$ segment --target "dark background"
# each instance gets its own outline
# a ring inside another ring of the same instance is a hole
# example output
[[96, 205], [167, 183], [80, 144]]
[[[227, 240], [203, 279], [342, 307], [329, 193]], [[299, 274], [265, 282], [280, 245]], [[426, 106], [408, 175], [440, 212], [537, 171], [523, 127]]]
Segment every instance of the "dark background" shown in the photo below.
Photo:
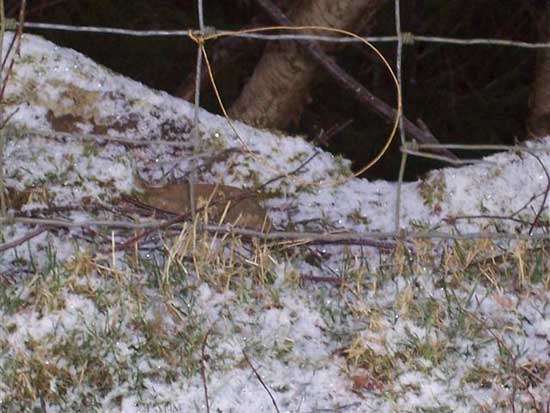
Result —
[[[413, 122], [420, 118], [441, 142], [472, 144], [476, 143], [513, 144], [527, 137], [525, 126], [536, 57], [536, 50], [494, 46], [461, 46], [427, 43], [417, 43], [404, 49], [403, 72], [404, 112]], [[139, 37], [39, 30], [26, 31], [39, 34], [60, 45], [73, 48], [112, 69], [154, 88], [174, 93], [194, 70], [196, 47], [187, 37]], [[439, 0], [402, 1], [402, 29], [416, 34], [463, 38], [484, 37], [538, 42], [536, 22], [542, 2], [518, 0], [496, 1], [464, 0], [443, 2]], [[27, 3], [27, 21], [116, 27], [134, 29], [184, 29], [197, 27], [195, 0], [32, 0]], [[302, 116], [288, 132], [314, 137], [323, 131], [352, 118], [353, 123], [330, 141], [330, 150], [353, 160], [358, 169], [377, 153], [389, 134], [389, 125], [361, 106], [321, 71], [311, 92], [310, 101]], [[395, 101], [394, 87], [382, 64], [363, 46], [353, 45], [340, 49], [335, 55], [338, 63], [375, 94], [391, 104]], [[252, 0], [204, 0], [206, 24], [221, 29], [238, 29], [255, 22], [270, 23]], [[236, 98], [261, 55], [262, 42], [247, 42], [235, 52], [231, 62], [218, 70], [217, 80], [227, 107]], [[396, 179], [400, 158], [397, 137], [391, 150], [378, 165], [365, 175], [370, 178]], [[378, 14], [372, 35], [395, 35], [393, 2], [388, 2], [387, 6]], [[412, 158], [407, 169], [407, 178], [412, 179], [431, 168], [442, 167], [442, 163]], [[219, 113], [210, 88], [205, 87], [202, 104], [211, 111]], [[392, 64], [395, 60], [395, 43], [376, 45]], [[18, 1], [7, 1], [7, 14], [13, 15], [18, 7]], [[481, 156], [481, 153], [457, 153], [466, 157]]]

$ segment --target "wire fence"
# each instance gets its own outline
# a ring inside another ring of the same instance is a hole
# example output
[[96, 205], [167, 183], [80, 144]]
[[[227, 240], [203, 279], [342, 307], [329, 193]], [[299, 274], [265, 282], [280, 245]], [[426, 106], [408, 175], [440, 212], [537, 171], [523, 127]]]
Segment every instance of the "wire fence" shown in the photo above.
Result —
[[[300, 40], [340, 43], [356, 43], [361, 41], [371, 43], [396, 43], [396, 58], [395, 65], [398, 84], [402, 84], [402, 64], [403, 46], [415, 43], [435, 43], [460, 46], [488, 45], [492, 46], [537, 49], [550, 48], [550, 42], [527, 42], [489, 38], [474, 38], [466, 39], [446, 37], [417, 35], [409, 32], [402, 32], [401, 25], [400, 0], [394, 0], [396, 36], [343, 37], [292, 33], [269, 33], [219, 30], [206, 24], [204, 17], [203, 0], [197, 0], [198, 18], [198, 29], [192, 28], [181, 30], [132, 30], [109, 27], [81, 26], [31, 22], [24, 22], [24, 29], [51, 30], [144, 37], [172, 36], [179, 37], [187, 37], [197, 42], [197, 51], [192, 139], [197, 144], [199, 137], [201, 90], [200, 85], [205, 55], [203, 40], [223, 36], [231, 36], [269, 41]], [[529, 147], [518, 145], [482, 145], [423, 143], [407, 141], [402, 113], [398, 113], [398, 121], [402, 155], [395, 197], [394, 232], [355, 234], [359, 237], [373, 239], [440, 239], [451, 240], [496, 239], [535, 240], [550, 239], [550, 233], [525, 234], [494, 232], [482, 232], [463, 234], [446, 233], [434, 231], [416, 232], [401, 228], [401, 199], [404, 176], [407, 165], [408, 156], [414, 156], [441, 160], [457, 165], [486, 162], [478, 159], [453, 159], [441, 155], [422, 151], [443, 149], [473, 151], [483, 150], [521, 152], [550, 152], [550, 146], [534, 145]], [[6, 19], [5, 28], [14, 30], [22, 24], [14, 20]], [[273, 237], [290, 238], [289, 233], [273, 233]], [[315, 234], [303, 234], [305, 238], [313, 239]], [[0, 218], [0, 222], [14, 221], [6, 218]], [[242, 230], [248, 235], [253, 235], [254, 231]], [[547, 205], [543, 205], [536, 218]], [[191, 181], [196, 182], [196, 176], [192, 176]], [[398, 105], [402, 108], [402, 96]], [[192, 201], [191, 205], [194, 215], [194, 206]], [[213, 227], [218, 231], [224, 228]]]
[[[109, 27], [91, 26], [81, 26], [32, 22], [24, 22], [25, 29], [35, 29], [106, 34], [140, 37], [176, 37], [187, 36], [191, 33], [199, 33], [205, 36], [213, 34], [228, 35], [245, 38], [264, 40], [302, 40], [319, 41], [333, 43], [358, 43], [359, 39], [316, 35], [294, 34], [239, 33], [234, 31], [218, 30], [213, 27], [205, 26], [204, 30], [189, 29], [179, 30], [133, 30]], [[397, 43], [401, 40], [403, 44], [424, 43], [435, 43], [464, 46], [489, 45], [533, 49], [539, 49], [550, 48], [550, 42], [528, 42], [491, 38], [473, 38], [469, 39], [435, 36], [418, 35], [408, 32], [402, 32], [400, 36], [363, 36], [362, 39], [371, 43]], [[14, 29], [19, 25], [15, 20], [8, 19], [7, 29]]]

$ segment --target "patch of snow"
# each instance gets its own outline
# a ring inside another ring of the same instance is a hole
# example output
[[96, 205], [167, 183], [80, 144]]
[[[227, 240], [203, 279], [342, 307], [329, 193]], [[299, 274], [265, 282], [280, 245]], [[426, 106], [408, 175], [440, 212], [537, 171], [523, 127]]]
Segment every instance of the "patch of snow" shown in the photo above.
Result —
[[[14, 67], [14, 75], [7, 88], [7, 114], [18, 108], [11, 121], [5, 153], [7, 185], [21, 191], [28, 188], [47, 193], [48, 202], [56, 206], [77, 205], [90, 199], [106, 202], [134, 189], [134, 167], [151, 179], [186, 176], [190, 156], [217, 147], [241, 149], [241, 139], [252, 152], [234, 152], [201, 174], [201, 180], [248, 187], [291, 172], [316, 153], [301, 174], [286, 177], [268, 186], [283, 194], [266, 202], [269, 214], [278, 229], [296, 223], [299, 229], [335, 229], [345, 231], [393, 231], [396, 183], [353, 178], [335, 186], [330, 182], [342, 179], [350, 161], [340, 161], [298, 137], [280, 136], [235, 122], [238, 138], [224, 118], [200, 110], [200, 142], [191, 141], [192, 105], [111, 72], [78, 53], [59, 47], [36, 36], [24, 35], [21, 56]], [[451, 358], [440, 365], [419, 356], [416, 362], [423, 370], [414, 372], [405, 365], [395, 365], [396, 381], [382, 386], [392, 397], [369, 390], [360, 397], [354, 390], [343, 360], [335, 352], [346, 343], [338, 342], [321, 308], [314, 302], [323, 292], [313, 287], [300, 292], [285, 292], [285, 277], [295, 272], [323, 274], [323, 270], [300, 261], [276, 264], [274, 289], [279, 295], [279, 304], [255, 302], [245, 307], [232, 292], [219, 292], [204, 282], [197, 287], [194, 306], [202, 321], [213, 325], [210, 352], [227, 356], [222, 369], [207, 371], [211, 411], [273, 411], [272, 401], [250, 368], [243, 361], [242, 350], [258, 349], [258, 356], [250, 359], [274, 395], [282, 411], [299, 412], [346, 407], [346, 412], [404, 412], [451, 407], [454, 412], [474, 412], [509, 398], [509, 391], [496, 383], [489, 389], [478, 388], [465, 379], [470, 368], [492, 368], [501, 355], [494, 340], [479, 344], [465, 338], [454, 338]], [[520, 210], [528, 222], [540, 207], [548, 183], [543, 169], [535, 157], [504, 153], [486, 157], [483, 164], [434, 171], [422, 180], [402, 185], [402, 227], [412, 231], [417, 224], [443, 231], [475, 232], [496, 226], [502, 231], [529, 230], [517, 222], [474, 219], [453, 221], [457, 215], [509, 215]], [[422, 270], [408, 278], [396, 274], [376, 291], [363, 291], [356, 293], [373, 307], [358, 310], [379, 314], [374, 326], [342, 324], [341, 328], [351, 329], [379, 357], [404, 352], [410, 340], [437, 343], [440, 332], [407, 319], [407, 300], [399, 298], [409, 293], [446, 303], [445, 292], [433, 282], [439, 275]], [[479, 285], [468, 291], [457, 291], [457, 299], [465, 302], [465, 308], [485, 319], [511, 326], [503, 342], [522, 350], [517, 363], [548, 363], [549, 293], [523, 300], [506, 293], [496, 294]], [[26, 339], [41, 340], [52, 334], [66, 335], [70, 331], [101, 330], [120, 309], [100, 309], [97, 304], [64, 286], [64, 307], [43, 314], [35, 308], [23, 308], [12, 314], [0, 308], [0, 340], [10, 344], [0, 357], [0, 367], [25, 347]], [[139, 398], [125, 381], [101, 399], [106, 409], [116, 400], [122, 412], [131, 413], [164, 405], [183, 411], [205, 411], [203, 385], [199, 374], [172, 382], [146, 377]], [[52, 257], [47, 254], [53, 250], [60, 261], [69, 260], [91, 235], [74, 230], [68, 235], [43, 234], [0, 255], [0, 271], [7, 271], [23, 259], [43, 267]], [[162, 140], [180, 143], [180, 147], [160, 144], [132, 147], [106, 140], [92, 145], [81, 136], [99, 130], [98, 135], [142, 141]], [[166, 312], [159, 291], [148, 291], [159, 304], [142, 312], [145, 320], [152, 321], [159, 315], [168, 330], [178, 325]], [[130, 360], [142, 337], [138, 334], [117, 341], [109, 356]], [[359, 251], [354, 247], [330, 246], [322, 250], [332, 257], [324, 264], [338, 274], [345, 251]], [[135, 369], [140, 373], [161, 370], [167, 366], [161, 359], [137, 359]], [[20, 238], [30, 229], [19, 223], [0, 228], [5, 241]], [[54, 126], [70, 113], [79, 113], [73, 125], [58, 125], [58, 129], [72, 127], [81, 129], [64, 135]], [[99, 289], [110, 281], [82, 274], [88, 288]], [[42, 200], [27, 202], [22, 211], [28, 215], [48, 205]], [[361, 250], [372, 268], [379, 259], [378, 250], [367, 248]], [[94, 217], [83, 211], [65, 215], [77, 223]], [[327, 296], [324, 306], [337, 310], [343, 297]], [[26, 287], [18, 286], [13, 290], [24, 300], [31, 301]], [[9, 394], [0, 382], [0, 404]], [[539, 154], [544, 165], [550, 165], [549, 154]], [[185, 306], [181, 297], [172, 297], [174, 304]], [[451, 321], [444, 319], [441, 326], [452, 330]], [[550, 137], [536, 144], [549, 145]], [[121, 326], [130, 322], [121, 316]]]

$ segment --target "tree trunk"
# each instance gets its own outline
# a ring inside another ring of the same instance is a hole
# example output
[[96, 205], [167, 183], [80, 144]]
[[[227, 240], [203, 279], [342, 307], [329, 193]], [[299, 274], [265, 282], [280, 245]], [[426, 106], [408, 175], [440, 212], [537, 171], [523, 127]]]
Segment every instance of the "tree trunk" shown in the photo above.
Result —
[[[535, 72], [535, 78], [530, 100], [530, 113], [528, 121], [528, 132], [534, 137], [550, 135], [550, 49], [544, 48], [537, 51], [537, 60]], [[539, 42], [550, 42], [550, 2], [546, 2], [543, 12], [538, 23], [539, 31]]]
[[[279, 129], [284, 129], [292, 122], [298, 120], [308, 98], [308, 92], [316, 71], [316, 64], [303, 53], [297, 44], [285, 42], [270, 42], [266, 47], [265, 51], [252, 76], [246, 85], [241, 94], [230, 110], [231, 116], [257, 127]], [[300, 0], [290, 12], [290, 17], [295, 25], [316, 25], [342, 29], [350, 29], [359, 18], [371, 20], [384, 1], [380, 0]], [[327, 42], [322, 45], [327, 50]], [[327, 35], [326, 31], [317, 34]]]

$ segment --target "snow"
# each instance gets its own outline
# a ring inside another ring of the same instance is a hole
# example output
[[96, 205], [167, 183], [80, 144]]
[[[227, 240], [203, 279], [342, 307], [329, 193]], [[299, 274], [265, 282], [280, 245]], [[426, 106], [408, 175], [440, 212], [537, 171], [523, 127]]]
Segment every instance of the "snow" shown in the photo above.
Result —
[[[33, 353], [27, 342], [105, 333], [119, 334], [112, 348], [104, 349], [105, 360], [125, 360], [136, 375], [145, 377], [138, 385], [129, 373], [107, 393], [96, 395], [103, 409], [129, 413], [145, 411], [206, 411], [201, 374], [167, 379], [158, 372], [172, 368], [165, 360], [142, 357], [137, 350], [149, 334], [135, 327], [134, 311], [169, 344], [171, 335], [182, 334], [178, 310], [194, 328], [213, 328], [206, 349], [216, 366], [207, 365], [210, 410], [220, 412], [273, 412], [270, 397], [242, 357], [245, 350], [283, 411], [408, 412], [434, 410], [474, 413], [488, 407], [504, 410], [511, 391], [498, 383], [484, 387], [467, 377], [474, 368], [498, 368], [499, 347], [488, 332], [484, 343], [465, 337], [451, 337], [444, 361], [430, 360], [430, 354], [410, 355], [410, 347], [419, 342], [434, 347], [455, 329], [448, 308], [455, 310], [440, 283], [446, 278], [426, 268], [391, 275], [388, 280], [375, 280], [377, 288], [341, 294], [324, 286], [306, 285], [297, 290], [289, 288], [287, 279], [298, 273], [324, 276], [345, 275], [344, 256], [359, 253], [374, 272], [382, 261], [375, 248], [330, 246], [318, 249], [328, 256], [321, 268], [305, 263], [299, 256], [291, 262], [274, 262], [272, 288], [242, 300], [238, 292], [202, 282], [192, 266], [185, 267], [195, 282], [192, 299], [181, 296], [166, 297], [160, 287], [151, 286], [146, 274], [131, 274], [121, 255], [117, 256], [120, 273], [85, 269], [59, 277], [59, 294], [53, 302], [45, 295], [43, 305], [34, 296], [40, 275], [19, 281], [9, 292], [24, 302], [16, 311], [0, 305], [0, 372], [20, 353]], [[18, 109], [11, 120], [5, 152], [7, 185], [18, 189], [33, 188], [38, 193], [23, 209], [27, 214], [49, 205], [76, 205], [91, 199], [107, 202], [133, 190], [134, 167], [151, 180], [185, 177], [193, 146], [199, 154], [215, 146], [241, 149], [241, 138], [252, 152], [235, 152], [203, 173], [200, 180], [249, 187], [295, 169], [318, 150], [301, 138], [280, 136], [235, 122], [238, 139], [224, 118], [200, 110], [200, 142], [193, 142], [190, 125], [194, 108], [185, 102], [109, 71], [76, 52], [56, 46], [36, 36], [25, 35], [13, 76], [8, 85], [6, 113]], [[463, 233], [491, 230], [527, 232], [529, 227], [507, 219], [496, 223], [486, 219], [452, 220], [461, 215], [524, 216], [529, 223], [540, 207], [547, 184], [546, 173], [534, 156], [503, 153], [487, 157], [478, 165], [434, 171], [422, 180], [402, 185], [401, 226], [412, 231], [416, 226]], [[265, 202], [271, 218], [278, 229], [295, 222], [301, 230], [393, 231], [396, 184], [384, 181], [344, 180], [349, 163], [322, 151], [297, 175], [284, 178], [268, 186], [281, 194]], [[477, 282], [455, 291], [457, 301], [489, 325], [506, 325], [507, 333], [501, 341], [519, 350], [518, 364], [550, 365], [550, 295], [542, 286], [539, 294], [525, 297]], [[57, 262], [70, 262], [87, 239], [62, 232], [41, 235], [0, 255], [0, 271], [10, 272], [21, 259], [32, 261], [37, 269], [51, 262], [46, 245], [56, 252]], [[373, 353], [373, 364], [391, 356], [395, 360], [389, 372], [379, 374], [384, 390], [354, 391], [350, 377], [357, 373], [339, 353], [352, 340]], [[98, 128], [112, 138], [179, 141], [184, 147], [156, 144], [129, 148], [109, 141], [94, 145], [54, 129], [51, 119], [77, 113], [79, 134], [95, 134]], [[424, 311], [431, 302], [440, 306], [440, 319], [421, 326], [411, 313]], [[1, 228], [4, 240], [18, 239], [30, 229], [18, 222]], [[104, 308], [101, 300], [85, 298], [99, 292], [117, 297], [124, 306]], [[542, 398], [550, 385], [547, 371], [540, 372], [544, 380], [531, 390]], [[7, 403], [11, 391], [0, 379], [0, 404]], [[94, 218], [82, 211], [67, 216], [76, 223]], [[138, 301], [126, 285], [146, 285]], [[73, 388], [65, 400], [78, 400], [78, 388]], [[543, 165], [550, 166], [549, 154], [538, 153]], [[47, 411], [64, 411], [54, 401]], [[57, 366], [66, 366], [69, 361], [60, 355]], [[549, 138], [535, 144], [550, 145]], [[541, 218], [548, 219], [547, 204]], [[243, 280], [249, 290], [255, 283]], [[193, 340], [192, 332], [184, 337]]]

